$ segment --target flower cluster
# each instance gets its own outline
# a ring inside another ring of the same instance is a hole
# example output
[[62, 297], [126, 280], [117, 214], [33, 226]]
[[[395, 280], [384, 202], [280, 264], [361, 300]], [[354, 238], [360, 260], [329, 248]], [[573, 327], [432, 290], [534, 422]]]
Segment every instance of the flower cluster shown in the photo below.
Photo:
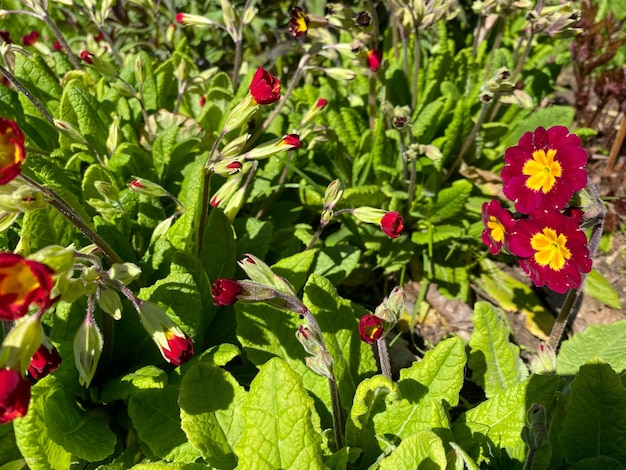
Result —
[[580, 138], [561, 126], [556, 126], [547, 130], [541, 127], [532, 132], [524, 134], [517, 145], [507, 149], [504, 156], [505, 166], [502, 171], [503, 193], [514, 202], [517, 213], [515, 216], [496, 201], [482, 204], [482, 219], [485, 226], [482, 238], [492, 254], [497, 254], [502, 249], [518, 257], [521, 268], [529, 275], [536, 286], [546, 286], [557, 293], [564, 293], [569, 289], [580, 288], [584, 274], [589, 272], [592, 266], [585, 233], [581, 230], [583, 211], [568, 206], [573, 195], [587, 185], [587, 174], [585, 168], [587, 154], [581, 147]]
[[406, 297], [404, 292], [400, 287], [396, 286], [385, 300], [375, 309], [374, 314], [368, 313], [362, 316], [359, 321], [359, 332], [361, 340], [369, 344], [373, 344], [385, 336], [396, 324], [406, 308]]

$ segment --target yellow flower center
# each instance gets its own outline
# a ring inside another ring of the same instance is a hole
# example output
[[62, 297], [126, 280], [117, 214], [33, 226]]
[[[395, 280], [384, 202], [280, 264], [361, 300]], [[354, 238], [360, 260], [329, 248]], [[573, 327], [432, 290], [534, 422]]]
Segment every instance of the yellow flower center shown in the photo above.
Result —
[[308, 23], [306, 14], [303, 12], [299, 12], [295, 18], [296, 19], [297, 27], [296, 32], [301, 33], [306, 33], [308, 29]]
[[19, 162], [21, 157], [20, 148], [13, 143], [15, 139], [15, 134], [11, 128], [7, 128], [4, 134], [0, 134], [0, 167], [7, 167], [15, 164]]
[[38, 280], [33, 274], [30, 268], [22, 262], [10, 267], [0, 268], [0, 295], [7, 296], [12, 294], [16, 296], [12, 303], [23, 303], [27, 295], [31, 292], [39, 288], [40, 284]]
[[567, 241], [567, 237], [562, 234], [557, 235], [556, 231], [550, 228], [544, 228], [542, 232], [535, 234], [531, 239], [531, 246], [536, 252], [533, 257], [537, 263], [542, 266], [548, 265], [553, 270], [558, 271], [562, 269], [565, 263], [571, 256], [570, 250], [566, 247]]
[[498, 220], [495, 216], [491, 216], [487, 222], [487, 226], [491, 231], [491, 237], [494, 241], [498, 242], [502, 242], [504, 240], [505, 230], [502, 224]]
[[554, 160], [557, 152], [556, 149], [549, 149], [547, 153], [543, 150], [536, 150], [533, 154], [533, 158], [527, 161], [524, 165], [522, 170], [523, 174], [529, 176], [525, 184], [530, 189], [536, 191], [540, 190], [544, 193], [550, 192], [555, 183], [557, 178], [562, 175], [562, 168], [559, 162]]

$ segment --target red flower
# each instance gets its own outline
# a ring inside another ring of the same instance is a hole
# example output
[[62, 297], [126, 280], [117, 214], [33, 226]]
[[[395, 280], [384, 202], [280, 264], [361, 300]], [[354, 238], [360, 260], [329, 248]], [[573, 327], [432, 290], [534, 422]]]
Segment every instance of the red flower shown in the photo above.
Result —
[[43, 343], [32, 357], [28, 370], [29, 375], [35, 380], [39, 380], [53, 372], [59, 367], [62, 361], [58, 351], [53, 345], [48, 349]]
[[369, 68], [372, 72], [376, 72], [379, 68], [381, 64], [382, 60], [382, 50], [367, 50], [367, 64]]
[[231, 305], [237, 301], [237, 297], [243, 289], [236, 279], [222, 278], [215, 280], [212, 286], [211, 291], [214, 301], [214, 306], [226, 306]]
[[529, 218], [516, 221], [514, 228], [510, 235], [509, 247], [511, 252], [520, 258], [520, 266], [529, 275], [536, 286], [546, 286], [555, 292], [564, 293], [569, 289], [575, 289], [581, 286], [582, 278], [581, 274], [590, 272], [592, 265], [587, 246], [587, 238], [575, 220], [555, 210], [551, 209], [531, 212]]
[[0, 118], [0, 185], [8, 183], [20, 174], [20, 169], [25, 157], [24, 145], [25, 139], [23, 133], [14, 121], [6, 118]]
[[63, 47], [59, 41], [57, 40], [56, 39], [53, 43], [53, 46], [54, 50], [59, 51], [63, 51]]
[[299, 149], [301, 146], [301, 142], [298, 135], [296, 134], [289, 134], [284, 137], [282, 141], [284, 144], [289, 146], [293, 149]]
[[165, 332], [168, 347], [161, 348], [163, 355], [168, 361], [176, 366], [178, 366], [187, 361], [194, 355], [194, 346], [192, 341], [186, 334], [181, 337], [171, 330]]
[[81, 59], [88, 64], [93, 64], [93, 59], [94, 55], [91, 52], [84, 50], [82, 52], [81, 50], [80, 57]]
[[291, 11], [290, 19], [289, 24], [289, 32], [293, 37], [298, 38], [305, 36], [308, 30], [309, 19], [305, 12], [302, 8], [298, 7], [294, 7]]
[[485, 226], [485, 229], [482, 234], [482, 240], [489, 248], [491, 253], [495, 255], [499, 253], [503, 245], [508, 252], [508, 239], [515, 223], [512, 214], [507, 210], [502, 207], [498, 201], [493, 200], [489, 203], [485, 202], [482, 207], [482, 220]]
[[392, 238], [398, 238], [403, 229], [403, 219], [401, 215], [397, 212], [393, 211], [394, 212], [387, 212], [381, 219], [380, 224], [383, 231], [387, 235]]
[[0, 424], [9, 422], [16, 418], [24, 416], [27, 411], [30, 399], [30, 385], [29, 381], [21, 376], [17, 371], [10, 369], [2, 369], [0, 372]]
[[328, 102], [329, 101], [323, 98], [319, 98], [321, 99], [318, 99], [315, 105], [316, 107], [320, 109], [323, 109], [327, 106]]
[[279, 100], [281, 88], [278, 78], [272, 75], [267, 71], [260, 67], [259, 67], [254, 76], [250, 85], [249, 90], [257, 104], [264, 105], [271, 104]]
[[12, 40], [10, 38], [10, 34], [8, 31], [4, 30], [0, 30], [0, 37], [4, 42], [8, 44], [12, 44]]
[[9, 253], [0, 253], [0, 320], [14, 320], [23, 316], [27, 313], [31, 304], [35, 304], [45, 310], [51, 303], [50, 294], [53, 284], [51, 277], [52, 269], [41, 263], [24, 259], [22, 256], [8, 252]]
[[199, 101], [199, 105], [200, 107], [204, 107], [206, 103], [206, 96], [202, 96]]
[[523, 135], [517, 146], [508, 148], [505, 152], [505, 166], [502, 171], [503, 189], [505, 195], [514, 202], [516, 211], [528, 214], [536, 209], [564, 209], [575, 192], [583, 188], [587, 182], [587, 174], [584, 168], [587, 160], [587, 155], [580, 145], [580, 137], [569, 133], [566, 127], [556, 126], [546, 130], [539, 126], [534, 133], [528, 132]]
[[384, 334], [383, 322], [380, 318], [372, 314], [366, 314], [360, 318], [359, 325], [359, 331], [361, 340], [369, 344], [375, 343]]
[[98, 43], [104, 40], [104, 36], [102, 32], [100, 31], [98, 34], [93, 37], [95, 41], [96, 42]]
[[34, 44], [38, 39], [40, 34], [36, 31], [32, 31], [32, 32], [26, 35], [22, 36], [22, 45], [26, 46], [30, 46]]

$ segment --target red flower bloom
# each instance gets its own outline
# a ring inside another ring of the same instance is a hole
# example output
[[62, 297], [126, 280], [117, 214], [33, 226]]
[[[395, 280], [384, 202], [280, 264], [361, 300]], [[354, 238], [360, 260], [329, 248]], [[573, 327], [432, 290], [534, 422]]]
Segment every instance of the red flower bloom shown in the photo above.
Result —
[[401, 215], [397, 212], [393, 211], [394, 212], [388, 212], [381, 218], [380, 224], [382, 229], [385, 234], [392, 238], [398, 238], [403, 229], [403, 219]]
[[485, 202], [482, 207], [482, 220], [485, 226], [485, 229], [482, 234], [482, 240], [489, 248], [491, 253], [495, 255], [499, 253], [503, 246], [508, 252], [508, 239], [510, 234], [513, 229], [515, 222], [511, 213], [502, 207], [498, 201], [493, 200], [489, 203]]
[[556, 126], [546, 130], [539, 126], [534, 133], [528, 132], [523, 135], [517, 146], [508, 148], [505, 153], [505, 165], [501, 174], [504, 185], [503, 190], [505, 195], [514, 202], [516, 211], [528, 214], [536, 209], [563, 209], [568, 203], [575, 192], [583, 188], [587, 182], [587, 174], [584, 168], [587, 160], [587, 153], [580, 147], [580, 137], [569, 133], [566, 127]]
[[372, 72], [376, 72], [379, 68], [382, 62], [382, 50], [367, 50], [367, 64], [369, 68]]
[[25, 139], [23, 133], [14, 121], [6, 118], [0, 118], [0, 185], [8, 183], [20, 174], [20, 169], [25, 157], [24, 145]]
[[575, 220], [555, 210], [532, 211], [529, 218], [516, 221], [514, 228], [510, 235], [509, 247], [511, 252], [520, 258], [520, 266], [529, 275], [536, 286], [546, 286], [555, 292], [564, 293], [569, 289], [575, 289], [581, 286], [582, 278], [581, 273], [588, 273], [592, 267], [592, 263], [587, 246], [587, 238]]
[[298, 7], [294, 7], [291, 11], [290, 19], [289, 24], [289, 32], [293, 37], [298, 38], [305, 36], [308, 30], [309, 19], [305, 12], [302, 8]]
[[16, 418], [24, 416], [27, 411], [30, 399], [30, 385], [29, 381], [21, 376], [17, 371], [10, 369], [2, 369], [0, 372], [0, 424], [9, 422]]
[[62, 360], [57, 349], [53, 345], [50, 350], [43, 343], [32, 357], [28, 370], [29, 375], [35, 380], [39, 380], [53, 372], [60, 366]]
[[175, 16], [175, 20], [177, 23], [185, 25], [185, 14], [183, 13], [177, 13]]
[[328, 102], [329, 101], [323, 98], [319, 98], [321, 99], [318, 99], [315, 105], [316, 107], [320, 109], [323, 109], [327, 106]]
[[366, 314], [360, 318], [359, 325], [359, 331], [361, 340], [369, 344], [375, 343], [384, 334], [383, 322], [380, 318], [372, 314]]
[[63, 47], [59, 41], [57, 40], [56, 39], [53, 43], [53, 46], [54, 50], [59, 51], [63, 51]]
[[93, 59], [94, 55], [90, 52], [86, 50], [82, 50], [80, 54], [80, 58], [85, 62], [90, 65], [93, 64]]
[[206, 96], [202, 96], [199, 101], [199, 105], [200, 107], [204, 107], [206, 103]]
[[250, 85], [249, 90], [257, 104], [264, 105], [271, 104], [279, 100], [281, 88], [278, 78], [272, 75], [267, 71], [260, 67], [259, 67], [254, 76]]
[[22, 256], [8, 252], [9, 253], [0, 253], [0, 320], [14, 320], [23, 316], [27, 313], [31, 304], [35, 304], [43, 309], [48, 307], [52, 302], [50, 295], [53, 284], [51, 277], [52, 269], [41, 263], [24, 259]]
[[219, 278], [212, 285], [211, 291], [214, 301], [214, 306], [226, 306], [231, 305], [237, 301], [237, 296], [242, 292], [242, 288], [238, 281], [234, 279], [224, 278]]
[[38, 39], [40, 34], [36, 31], [32, 31], [32, 32], [26, 35], [22, 36], [22, 45], [26, 46], [30, 46], [34, 44]]
[[187, 361], [194, 355], [194, 346], [192, 341], [186, 334], [182, 337], [175, 334], [171, 329], [165, 332], [168, 348], [164, 347], [162, 349], [163, 356], [171, 363], [178, 366]]

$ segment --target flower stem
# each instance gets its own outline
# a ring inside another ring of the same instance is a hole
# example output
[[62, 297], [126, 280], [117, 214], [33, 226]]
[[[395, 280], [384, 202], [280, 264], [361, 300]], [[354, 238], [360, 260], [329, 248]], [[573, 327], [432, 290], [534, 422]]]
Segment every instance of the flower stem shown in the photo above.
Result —
[[75, 69], [82, 70], [82, 67], [79, 60], [73, 52], [62, 33], [46, 12], [46, 13], [41, 16], [41, 18], [48, 26], [51, 29], [61, 45], [66, 52]]
[[380, 365], [382, 374], [391, 380], [392, 378], [392, 374], [389, 355], [386, 342], [384, 338], [380, 338], [376, 341]]
[[97, 246], [106, 258], [109, 263], [123, 263], [122, 259], [101, 236], [96, 233], [68, 203], [53, 190], [42, 185], [23, 173], [22, 172], [21, 177], [28, 185], [43, 193], [47, 201], [61, 213], [93, 243]]
[[486, 116], [489, 105], [487, 102], [483, 102], [480, 112], [476, 122], [473, 127], [468, 136], [465, 140], [461, 149], [454, 163], [450, 166], [449, 170], [446, 175], [446, 178], [450, 176], [460, 165], [463, 161], [463, 158], [470, 147], [482, 125]]
[[204, 232], [205, 231], [208, 212], [209, 201], [210, 181], [211, 174], [208, 169], [214, 160], [214, 155], [216, 154], [219, 144], [227, 133], [227, 132], [224, 128], [213, 144], [204, 169], [205, 173], [203, 188], [201, 208], [201, 215], [199, 227], [199, 237], [198, 241], [199, 245], [199, 251], [201, 251]]

